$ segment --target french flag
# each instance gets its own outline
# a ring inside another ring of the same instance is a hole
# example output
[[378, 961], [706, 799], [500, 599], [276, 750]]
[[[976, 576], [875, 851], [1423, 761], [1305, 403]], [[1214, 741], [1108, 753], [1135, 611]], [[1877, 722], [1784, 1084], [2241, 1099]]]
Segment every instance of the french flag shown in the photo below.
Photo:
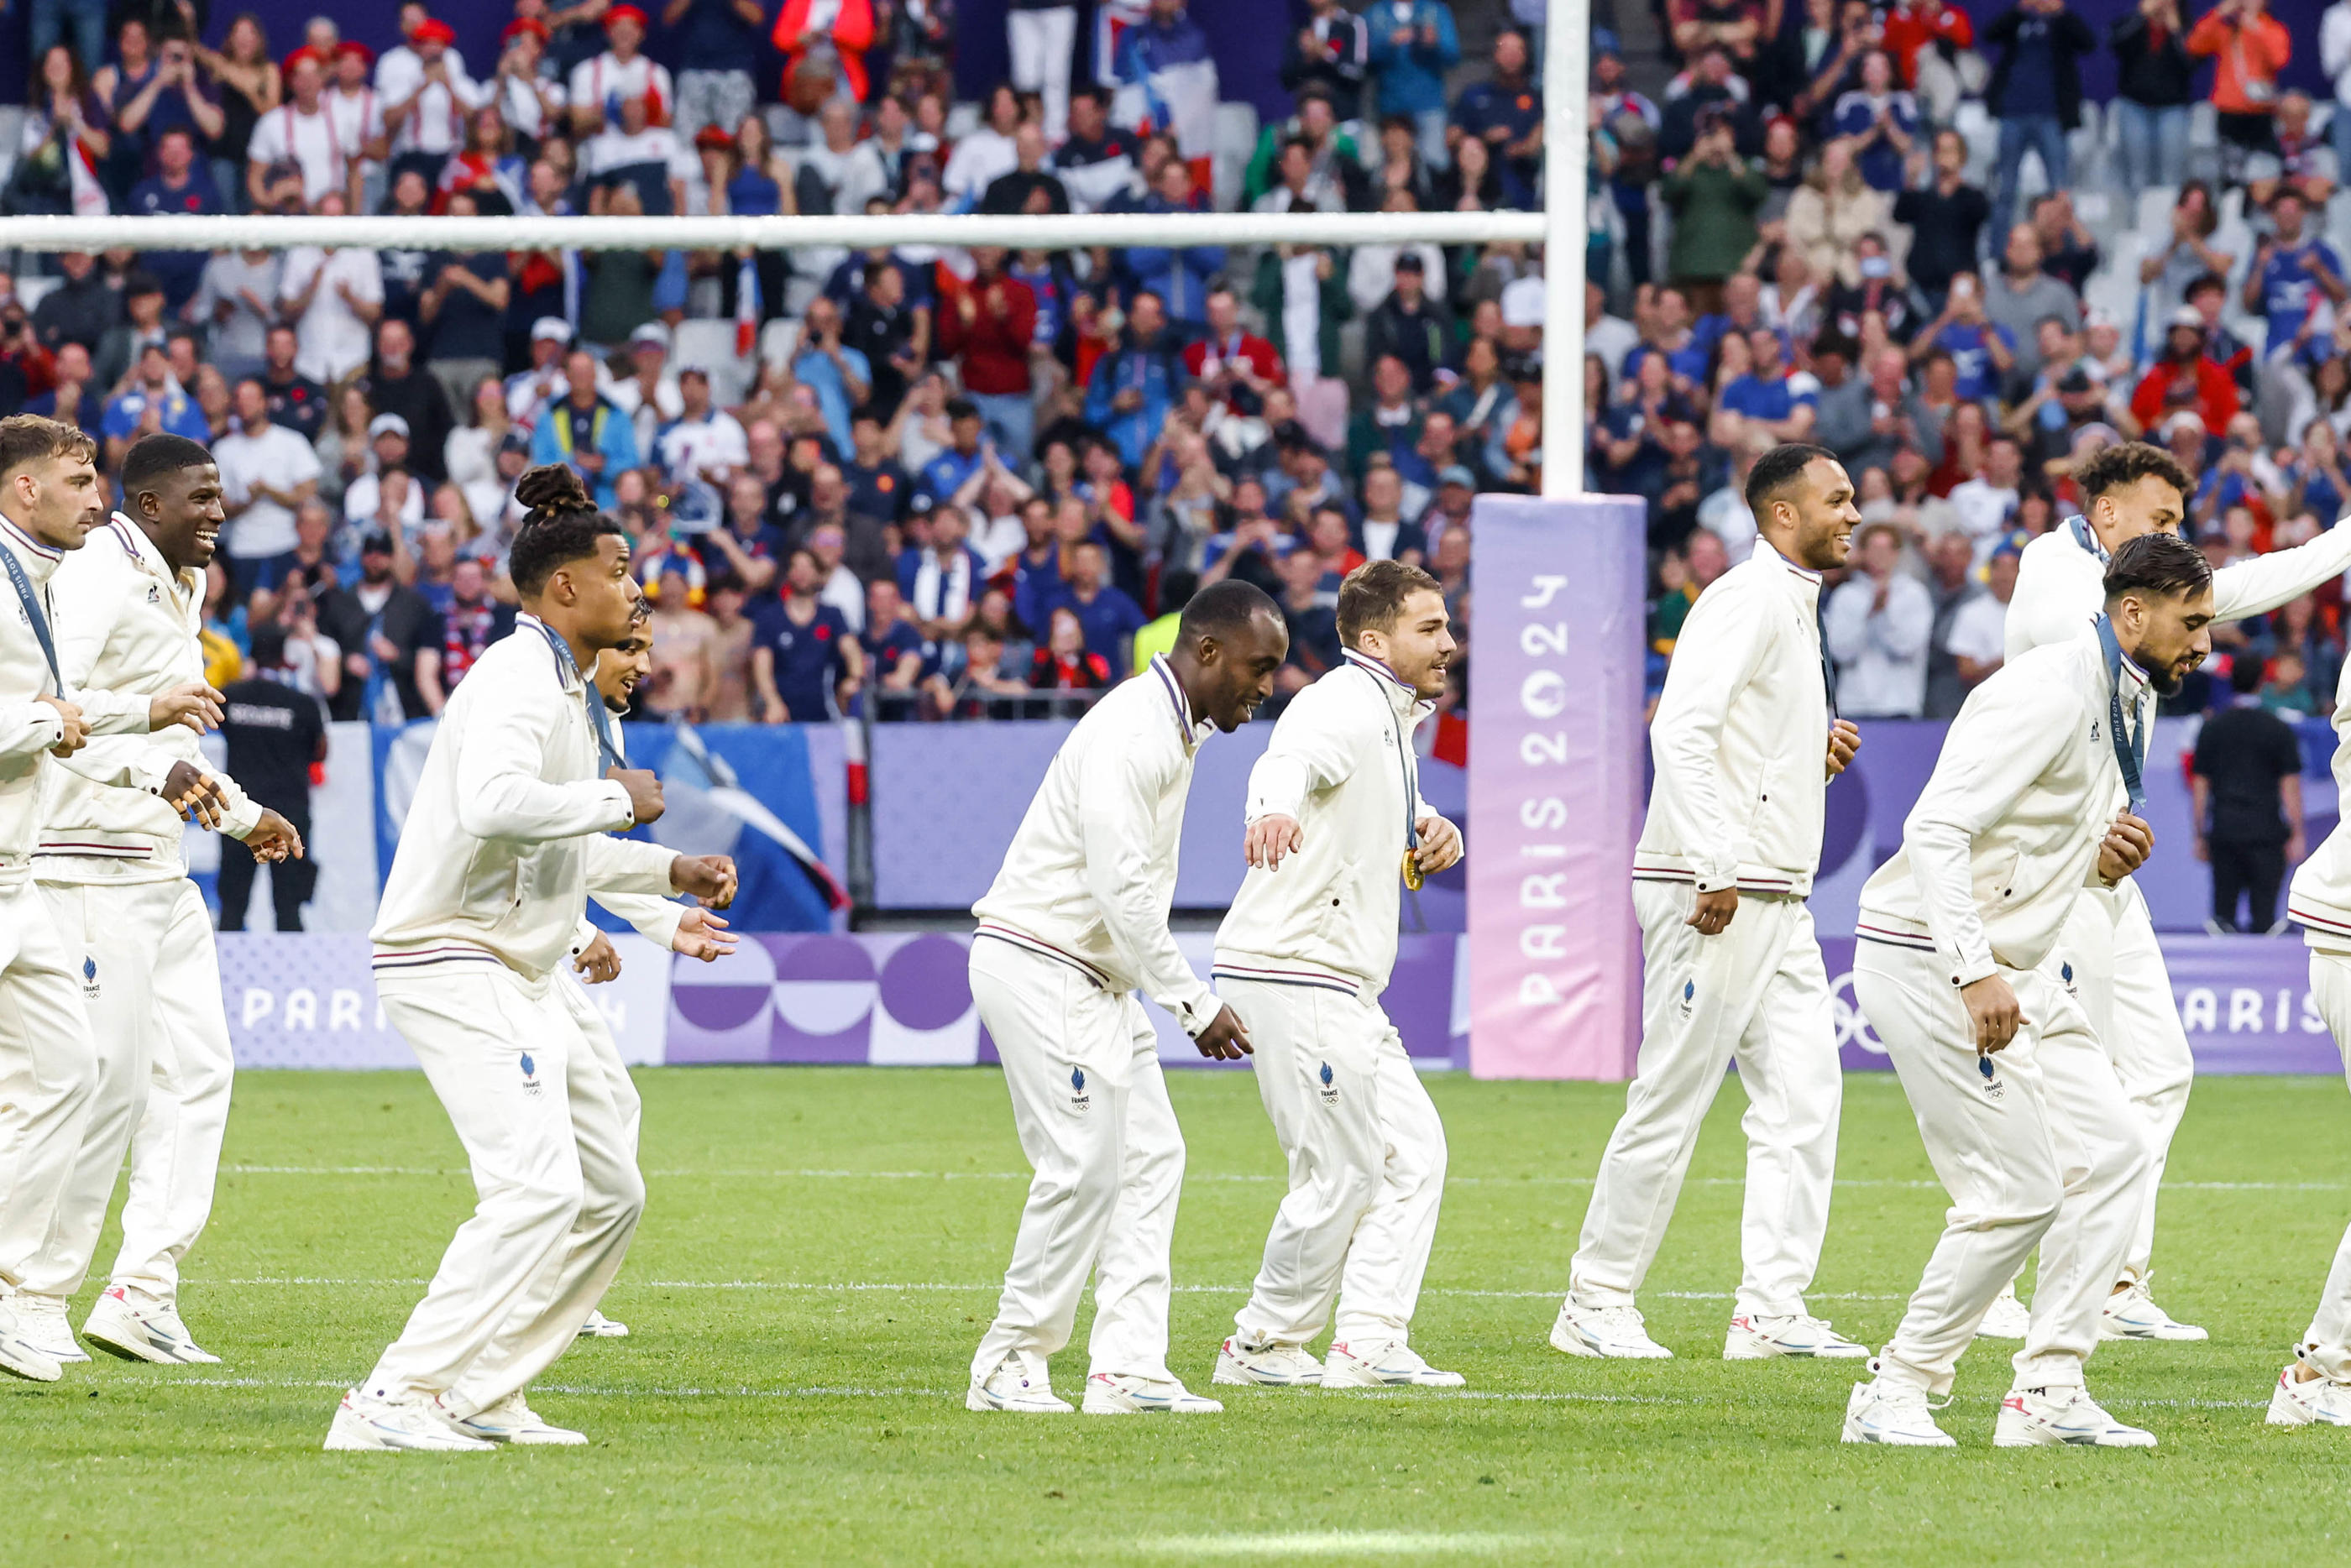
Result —
[[736, 315], [735, 353], [738, 358], [748, 358], [755, 351], [763, 309], [763, 302], [755, 255], [747, 255], [739, 263]]

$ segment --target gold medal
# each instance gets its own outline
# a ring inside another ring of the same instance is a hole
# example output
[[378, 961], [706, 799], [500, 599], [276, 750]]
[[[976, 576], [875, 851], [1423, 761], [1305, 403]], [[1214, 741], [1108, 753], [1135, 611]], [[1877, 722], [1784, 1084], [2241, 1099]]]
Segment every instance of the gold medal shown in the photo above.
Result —
[[1424, 885], [1425, 876], [1418, 860], [1416, 849], [1407, 849], [1402, 857], [1402, 874], [1404, 884], [1408, 890], [1417, 892]]

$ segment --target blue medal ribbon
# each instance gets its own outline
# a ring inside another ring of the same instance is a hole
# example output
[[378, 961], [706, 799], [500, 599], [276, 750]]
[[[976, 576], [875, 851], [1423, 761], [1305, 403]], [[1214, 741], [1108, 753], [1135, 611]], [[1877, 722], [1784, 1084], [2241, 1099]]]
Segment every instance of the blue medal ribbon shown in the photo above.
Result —
[[579, 668], [567, 641], [545, 623], [533, 618], [532, 622], [549, 644], [559, 662], [559, 670], [568, 670], [581, 680], [585, 702], [597, 744], [602, 767], [608, 770], [624, 765], [611, 732], [609, 715], [604, 708], [601, 694], [593, 684]]
[[2076, 514], [2067, 519], [2064, 526], [2078, 545], [2103, 564], [2109, 558], [2106, 551], [2098, 545], [2094, 532], [2084, 516]]
[[55, 693], [62, 701], [64, 690], [52, 637], [41, 598], [13, 548], [0, 544], [0, 563], [5, 563], [8, 576], [27, 616], [32, 629], [48, 667]]
[[2143, 722], [2135, 740], [2127, 738], [2120, 691], [2122, 664], [2125, 659], [2109, 618], [2101, 613], [2095, 622], [2103, 649], [2109, 682], [2110, 739], [2127, 794], [2129, 810], [2135, 816], [2141, 814], [2146, 802], [2143, 782], [2147, 727]]

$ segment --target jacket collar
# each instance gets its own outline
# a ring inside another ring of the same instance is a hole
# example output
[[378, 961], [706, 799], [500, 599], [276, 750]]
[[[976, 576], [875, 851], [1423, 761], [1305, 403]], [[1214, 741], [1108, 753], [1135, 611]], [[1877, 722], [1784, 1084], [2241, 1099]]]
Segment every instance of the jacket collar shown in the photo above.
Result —
[[1419, 698], [1415, 689], [1399, 679], [1385, 662], [1350, 648], [1342, 649], [1345, 660], [1374, 676], [1390, 708], [1401, 717], [1416, 722], [1434, 710], [1434, 704]]
[[6, 518], [0, 516], [0, 541], [16, 555], [29, 578], [37, 585], [46, 583], [62, 560], [64, 552], [42, 542]]
[[[567, 693], [584, 691], [585, 677], [569, 655], [568, 643], [537, 617], [527, 612], [517, 611], [516, 618], [517, 631], [527, 630], [549, 643], [560, 683]], [[557, 653], [557, 644], [561, 644], [561, 654]]]
[[1191, 719], [1188, 698], [1165, 654], [1154, 655], [1147, 668], [1147, 674], [1157, 681], [1167, 702], [1187, 754], [1195, 752], [1214, 730], [1213, 722], [1204, 721], [1196, 724]]
[[1750, 560], [1761, 562], [1765, 568], [1773, 569], [1794, 581], [1808, 600], [1816, 600], [1822, 580], [1822, 574], [1800, 566], [1783, 556], [1759, 533], [1753, 544]]
[[[120, 512], [115, 512], [102, 531], [110, 537], [105, 547], [119, 546], [142, 571], [180, 590], [199, 593], [203, 576], [193, 568], [176, 575], [155, 545], [134, 522]], [[102, 544], [93, 537], [91, 546]]]

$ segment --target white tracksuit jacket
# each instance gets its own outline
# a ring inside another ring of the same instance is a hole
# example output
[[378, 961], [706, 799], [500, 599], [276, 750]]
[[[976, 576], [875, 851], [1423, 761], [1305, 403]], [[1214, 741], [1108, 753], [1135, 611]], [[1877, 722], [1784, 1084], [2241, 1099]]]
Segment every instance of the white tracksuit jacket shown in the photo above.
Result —
[[[2104, 605], [2103, 579], [2107, 559], [2085, 521], [2075, 518], [2027, 545], [2020, 558], [2018, 578], [2005, 620], [2005, 654], [2011, 661], [2030, 649], [2071, 641]], [[2339, 524], [2311, 542], [2220, 568], [2213, 576], [2214, 621], [2239, 620], [2274, 609], [2351, 569], [2351, 528]]]
[[1220, 1008], [1211, 989], [1186, 963], [1167, 928], [1177, 873], [1181, 826], [1197, 749], [1214, 726], [1192, 722], [1187, 701], [1165, 657], [1159, 656], [1142, 672], [1105, 694], [1076, 725], [1057, 753], [987, 893], [973, 907], [980, 932], [1079, 967], [1115, 993], [1141, 990], [1196, 1036], [1214, 1021]]
[[[60, 883], [173, 881], [183, 876], [182, 820], [159, 793], [171, 766], [183, 760], [195, 765], [218, 785], [228, 803], [221, 831], [243, 840], [258, 823], [261, 809], [222, 771], [205, 763], [196, 732], [178, 723], [148, 736], [106, 737], [48, 772], [36, 870], [41, 881]], [[201, 643], [203, 576], [193, 570], [176, 580], [155, 545], [120, 513], [58, 566], [49, 587], [58, 616], [53, 630], [63, 676], [70, 687], [90, 686], [150, 698], [206, 678]], [[110, 787], [93, 779], [128, 770], [139, 788]]]
[[511, 635], [489, 648], [469, 670], [441, 718], [408, 815], [371, 934], [379, 973], [447, 961], [498, 961], [536, 981], [563, 962], [582, 920], [588, 890], [658, 895], [668, 893], [672, 849], [609, 836], [634, 826], [633, 814], [622, 784], [603, 779], [583, 682], [528, 615]]
[[1411, 824], [1434, 815], [1421, 797], [1411, 736], [1433, 709], [1377, 660], [1348, 649], [1343, 662], [1294, 697], [1275, 725], [1268, 749], [1251, 772], [1246, 821], [1283, 815], [1300, 822], [1302, 845], [1274, 871], [1250, 868], [1217, 934], [1214, 971], [1218, 978], [1328, 983], [1371, 1001], [1391, 980], [1397, 947], [1402, 864]]
[[[2339, 823], [2295, 872], [2289, 889], [2287, 916], [2304, 926], [2306, 944], [2315, 950], [2351, 956], [2351, 826]], [[2344, 799], [2351, 800], [2351, 743], [2346, 743], [2346, 732], [2351, 732], [2351, 671], [2339, 683], [2333, 722], [2338, 742], [2333, 763], [2334, 776]]]
[[[31, 858], [39, 839], [49, 750], [62, 738], [63, 718], [37, 698], [56, 694], [47, 663], [32, 622], [5, 569], [0, 569], [0, 891], [22, 887], [29, 877]], [[67, 700], [80, 707], [93, 735], [144, 734], [148, 729], [149, 698], [79, 689], [68, 682]], [[57, 616], [47, 586], [67, 553], [47, 545], [0, 516], [0, 547], [16, 557], [41, 605], [55, 642]], [[102, 762], [82, 765], [101, 782], [137, 787], [161, 787], [161, 774], [151, 784], [125, 764], [112, 769]]]
[[1823, 844], [1826, 789], [1825, 756], [1830, 717], [1817, 616], [1820, 576], [1786, 560], [1760, 538], [1748, 560], [1708, 586], [1690, 611], [1649, 731], [1656, 776], [1635, 860], [1635, 880], [1694, 881], [1701, 892], [1736, 886], [1747, 891], [1802, 897], [1809, 893]]
[[[1970, 984], [2001, 968], [2027, 971], [2037, 967], [2054, 944], [2076, 897], [2095, 880], [2096, 851], [2125, 790], [2109, 736], [2112, 692], [2100, 639], [2086, 625], [2074, 641], [2032, 650], [2012, 660], [1971, 692], [1950, 727], [1935, 770], [1906, 822], [1902, 849], [1872, 876], [1863, 889], [1855, 933], [1865, 938], [1939, 953], [1955, 986]], [[2152, 722], [2151, 685], [2126, 657], [2119, 676], [2126, 721], [2141, 727]]]

